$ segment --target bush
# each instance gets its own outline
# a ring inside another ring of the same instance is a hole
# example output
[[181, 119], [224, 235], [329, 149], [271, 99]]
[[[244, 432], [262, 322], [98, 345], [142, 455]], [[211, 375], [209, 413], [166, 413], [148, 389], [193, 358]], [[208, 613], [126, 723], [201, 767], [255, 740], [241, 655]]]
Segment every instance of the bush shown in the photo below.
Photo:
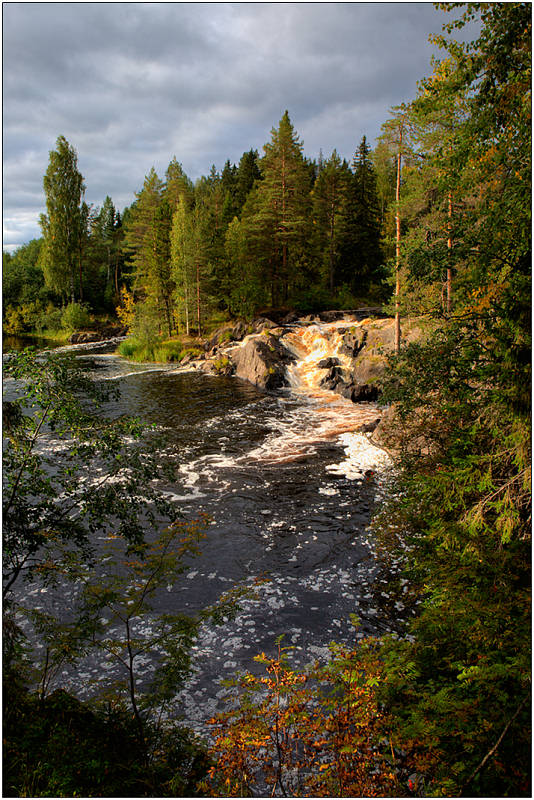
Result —
[[3, 796], [97, 796], [101, 797], [178, 796], [196, 796], [195, 785], [206, 773], [208, 766], [205, 753], [189, 732], [177, 725], [162, 733], [148, 732], [157, 755], [148, 764], [138, 741], [133, 716], [124, 708], [110, 705], [106, 708], [82, 702], [60, 689], [42, 701], [36, 694], [20, 688], [14, 695], [9, 691], [5, 710]]
[[37, 332], [41, 333], [45, 331], [60, 331], [62, 327], [62, 311], [58, 308], [55, 307], [50, 303], [37, 319], [35, 327]]
[[91, 318], [87, 307], [78, 303], [70, 303], [65, 308], [61, 316], [61, 324], [63, 328], [69, 331], [76, 331], [88, 326], [91, 322]]

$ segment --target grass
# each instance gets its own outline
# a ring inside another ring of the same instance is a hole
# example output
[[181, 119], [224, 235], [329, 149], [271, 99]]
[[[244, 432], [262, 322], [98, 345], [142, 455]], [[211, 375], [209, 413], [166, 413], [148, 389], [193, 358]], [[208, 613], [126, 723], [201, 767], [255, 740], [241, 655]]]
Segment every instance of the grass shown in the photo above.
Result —
[[118, 354], [129, 360], [137, 362], [156, 362], [160, 363], [179, 362], [188, 354], [197, 355], [202, 351], [202, 346], [193, 340], [185, 338], [181, 339], [159, 340], [152, 342], [141, 342], [133, 338], [129, 338], [120, 344], [117, 350]]

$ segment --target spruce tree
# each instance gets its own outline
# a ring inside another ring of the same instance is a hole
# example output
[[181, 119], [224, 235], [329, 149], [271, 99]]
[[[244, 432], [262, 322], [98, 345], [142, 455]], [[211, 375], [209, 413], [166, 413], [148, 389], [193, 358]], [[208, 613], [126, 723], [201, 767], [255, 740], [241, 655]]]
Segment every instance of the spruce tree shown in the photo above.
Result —
[[370, 156], [370, 149], [364, 135], [353, 161], [353, 170], [354, 174], [353, 185], [354, 213], [353, 227], [354, 237], [353, 246], [356, 254], [355, 265], [356, 272], [354, 283], [356, 290], [364, 291], [368, 289], [373, 279], [378, 276], [378, 272], [383, 260], [381, 245], [380, 215], [376, 176], [374, 166]]
[[312, 192], [314, 233], [314, 240], [324, 282], [332, 294], [336, 283], [336, 277], [339, 273], [339, 265], [341, 237], [347, 226], [347, 207], [349, 184], [351, 175], [346, 161], [341, 159], [335, 149], [330, 158], [325, 161], [321, 156], [320, 162], [321, 167]]
[[183, 170], [182, 164], [177, 161], [176, 157], [173, 157], [166, 171], [164, 193], [173, 213], [177, 209], [180, 198], [184, 197], [187, 203], [192, 204], [193, 200], [194, 190], [192, 183]]
[[256, 200], [253, 205], [249, 205], [249, 216], [246, 222], [252, 246], [260, 255], [264, 271], [263, 281], [269, 288], [272, 306], [277, 306], [288, 301], [290, 294], [299, 284], [299, 268], [304, 258], [305, 245], [309, 237], [311, 204], [310, 195], [311, 184], [309, 172], [302, 153], [302, 144], [296, 135], [286, 110], [277, 129], [272, 128], [271, 141], [264, 146], [264, 156], [261, 162], [262, 179], [256, 186]]
[[261, 180], [261, 173], [258, 162], [259, 158], [257, 150], [252, 149], [243, 153], [238, 166], [236, 174], [235, 199], [236, 215], [240, 216], [241, 212], [246, 200], [256, 181]]
[[172, 214], [170, 206], [164, 194], [164, 187], [153, 167], [145, 179], [143, 189], [137, 195], [136, 201], [129, 214], [126, 226], [124, 248], [130, 256], [129, 262], [134, 278], [133, 286], [140, 299], [146, 301], [157, 318], [159, 331], [166, 329], [169, 336], [172, 329], [171, 305], [172, 283], [170, 261], [170, 234]]

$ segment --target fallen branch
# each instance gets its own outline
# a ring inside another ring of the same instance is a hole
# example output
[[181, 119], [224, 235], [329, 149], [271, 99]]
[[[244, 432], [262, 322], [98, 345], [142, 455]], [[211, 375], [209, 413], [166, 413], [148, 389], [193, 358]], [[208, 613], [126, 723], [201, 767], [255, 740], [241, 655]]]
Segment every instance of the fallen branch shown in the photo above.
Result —
[[[495, 753], [511, 725], [517, 717], [530, 696], [531, 695], [526, 695], [519, 705], [514, 714], [505, 727], [496, 743], [486, 755], [478, 766], [471, 774], [464, 786], [464, 790], [470, 784], [475, 777], [483, 768], [487, 762]], [[460, 795], [463, 793], [463, 790]]]

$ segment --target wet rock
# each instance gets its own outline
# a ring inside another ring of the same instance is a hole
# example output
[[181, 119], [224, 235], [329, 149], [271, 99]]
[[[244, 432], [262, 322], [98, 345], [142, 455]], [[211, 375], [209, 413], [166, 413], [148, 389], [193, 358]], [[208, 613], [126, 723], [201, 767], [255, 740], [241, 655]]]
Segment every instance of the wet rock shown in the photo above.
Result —
[[294, 311], [290, 312], [280, 320], [280, 325], [289, 325], [295, 323], [299, 321], [299, 316], [297, 312]]
[[225, 325], [215, 331], [211, 337], [204, 344], [204, 350], [211, 355], [222, 345], [226, 344], [233, 339], [234, 328], [238, 326], [229, 325]]
[[394, 449], [398, 442], [398, 438], [397, 431], [399, 423], [396, 411], [394, 406], [390, 406], [383, 411], [379, 424], [376, 427], [371, 438], [372, 443], [378, 446], [390, 448]]
[[192, 354], [193, 353], [187, 353], [181, 360], [180, 362], [180, 366], [185, 366], [189, 364], [192, 362], [197, 360], [197, 356]]
[[102, 341], [102, 334], [95, 332], [80, 331], [72, 334], [69, 338], [69, 343], [74, 344], [97, 342]]
[[278, 327], [277, 323], [273, 322], [272, 320], [265, 317], [260, 317], [252, 321], [249, 332], [256, 333], [260, 333], [265, 330], [273, 329]]
[[206, 359], [196, 364], [196, 368], [201, 372], [209, 374], [216, 374], [217, 372], [213, 359]]
[[368, 333], [367, 330], [360, 328], [361, 329], [356, 329], [352, 332], [348, 332], [344, 334], [339, 350], [339, 352], [352, 358], [354, 358], [361, 352], [365, 345], [368, 337]]
[[343, 369], [339, 366], [332, 366], [329, 371], [327, 375], [321, 380], [320, 385], [323, 388], [330, 390], [337, 390], [337, 388], [343, 381]]
[[235, 373], [237, 377], [247, 380], [263, 389], [275, 389], [288, 385], [285, 370], [285, 365], [294, 362], [295, 358], [280, 342], [275, 336], [268, 335], [264, 336], [251, 337], [239, 347], [232, 351], [231, 358], [235, 366]]
[[364, 423], [358, 428], [357, 428], [356, 432], [361, 433], [371, 433], [375, 431], [380, 421], [380, 417], [377, 417], [376, 419], [368, 423]]
[[329, 357], [320, 361], [317, 365], [317, 369], [330, 369], [334, 367], [339, 366], [341, 363], [338, 358], [333, 357]]
[[344, 397], [350, 400], [353, 400], [353, 394], [354, 386], [352, 383], [348, 383], [344, 381], [340, 381], [334, 388], [334, 391]]
[[376, 385], [368, 384], [355, 384], [352, 389], [351, 398], [353, 402], [376, 401], [379, 396], [379, 390]]

